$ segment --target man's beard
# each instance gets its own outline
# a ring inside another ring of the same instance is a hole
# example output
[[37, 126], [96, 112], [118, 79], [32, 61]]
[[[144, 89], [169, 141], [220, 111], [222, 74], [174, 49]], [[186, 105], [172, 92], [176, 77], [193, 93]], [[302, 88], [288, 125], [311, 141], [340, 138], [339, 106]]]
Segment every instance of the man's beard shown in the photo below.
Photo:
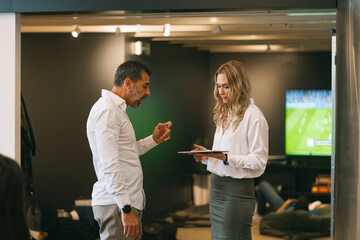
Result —
[[132, 107], [136, 108], [140, 106], [139, 105], [143, 102], [140, 101], [143, 99], [145, 99], [145, 97], [140, 97], [140, 95], [137, 89], [135, 88], [134, 87], [131, 91], [131, 93], [132, 97], [131, 97], [133, 101]]

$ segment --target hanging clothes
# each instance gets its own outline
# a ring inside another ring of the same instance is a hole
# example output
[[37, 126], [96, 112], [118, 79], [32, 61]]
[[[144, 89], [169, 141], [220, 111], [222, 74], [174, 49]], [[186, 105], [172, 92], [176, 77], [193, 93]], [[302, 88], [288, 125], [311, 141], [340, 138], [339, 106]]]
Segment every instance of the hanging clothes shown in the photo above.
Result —
[[36, 146], [34, 134], [29, 116], [26, 107], [24, 99], [21, 93], [21, 167], [23, 171], [25, 176], [26, 186], [26, 191], [28, 196], [34, 195], [32, 184], [33, 182], [33, 178], [32, 167], [31, 156], [34, 156], [36, 153]]

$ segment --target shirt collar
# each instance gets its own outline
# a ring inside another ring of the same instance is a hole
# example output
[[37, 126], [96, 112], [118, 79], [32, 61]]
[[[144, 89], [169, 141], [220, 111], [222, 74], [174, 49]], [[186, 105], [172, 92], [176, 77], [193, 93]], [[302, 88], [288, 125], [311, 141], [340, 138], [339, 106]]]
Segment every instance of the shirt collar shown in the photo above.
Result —
[[108, 90], [102, 89], [102, 97], [104, 97], [110, 99], [113, 103], [119, 107], [124, 111], [126, 111], [127, 105], [124, 99]]

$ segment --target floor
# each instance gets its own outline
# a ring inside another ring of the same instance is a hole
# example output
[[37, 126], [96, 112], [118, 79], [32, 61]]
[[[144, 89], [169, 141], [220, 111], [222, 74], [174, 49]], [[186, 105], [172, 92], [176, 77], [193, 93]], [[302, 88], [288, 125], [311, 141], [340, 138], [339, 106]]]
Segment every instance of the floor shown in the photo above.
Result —
[[[211, 232], [210, 227], [190, 227], [185, 228], [179, 227], [177, 230], [177, 240], [211, 240]], [[259, 225], [261, 218], [256, 214], [253, 219], [252, 236], [252, 240], [279, 240], [283, 238], [270, 237], [272, 236], [261, 235], [259, 229]], [[194, 209], [190, 208], [190, 211], [192, 215], [208, 217], [208, 206], [203, 207]], [[184, 211], [177, 212], [176, 216], [185, 217], [191, 217], [188, 210]], [[321, 238], [316, 238], [316, 240], [330, 240], [330, 237], [323, 237]], [[206, 221], [203, 220], [204, 226], [209, 225], [209, 221], [206, 225]]]
[[[210, 240], [211, 238], [211, 232], [209, 227], [200, 227], [195, 228], [178, 228], [177, 235], [177, 240]], [[254, 219], [253, 223], [252, 232], [252, 239], [255, 240], [279, 240], [283, 238], [279, 238], [263, 235], [261, 235], [259, 231], [259, 220], [255, 219]], [[316, 238], [316, 240], [330, 240], [330, 237], [324, 237], [322, 238]]]

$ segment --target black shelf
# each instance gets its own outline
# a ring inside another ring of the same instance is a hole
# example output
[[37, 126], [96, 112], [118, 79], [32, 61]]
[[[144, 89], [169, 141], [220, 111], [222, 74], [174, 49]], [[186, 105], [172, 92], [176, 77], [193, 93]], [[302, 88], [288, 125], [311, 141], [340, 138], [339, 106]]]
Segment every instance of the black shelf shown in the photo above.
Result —
[[330, 203], [330, 199], [331, 195], [330, 194], [320, 193], [303, 192], [299, 191], [281, 191], [280, 194], [284, 199], [292, 198], [296, 198], [302, 195], [306, 197], [309, 201], [310, 202], [316, 201], [318, 200], [324, 203]]
[[266, 168], [285, 168], [292, 169], [290, 168], [297, 169], [301, 168], [308, 169], [326, 169], [330, 170], [330, 164], [329, 166], [323, 165], [291, 165], [285, 164], [287, 165], [278, 164], [268, 163]]
[[271, 183], [274, 187], [278, 189], [280, 194], [284, 199], [291, 198], [296, 198], [301, 195], [303, 195], [307, 197], [309, 201], [314, 201], [319, 200], [325, 203], [330, 203], [330, 194], [320, 194], [311, 192], [312, 185], [319, 174], [331, 174], [331, 167], [330, 158], [324, 158], [308, 157], [297, 158], [291, 157], [293, 158], [275, 159], [269, 159], [265, 172], [257, 181], [265, 180]]

